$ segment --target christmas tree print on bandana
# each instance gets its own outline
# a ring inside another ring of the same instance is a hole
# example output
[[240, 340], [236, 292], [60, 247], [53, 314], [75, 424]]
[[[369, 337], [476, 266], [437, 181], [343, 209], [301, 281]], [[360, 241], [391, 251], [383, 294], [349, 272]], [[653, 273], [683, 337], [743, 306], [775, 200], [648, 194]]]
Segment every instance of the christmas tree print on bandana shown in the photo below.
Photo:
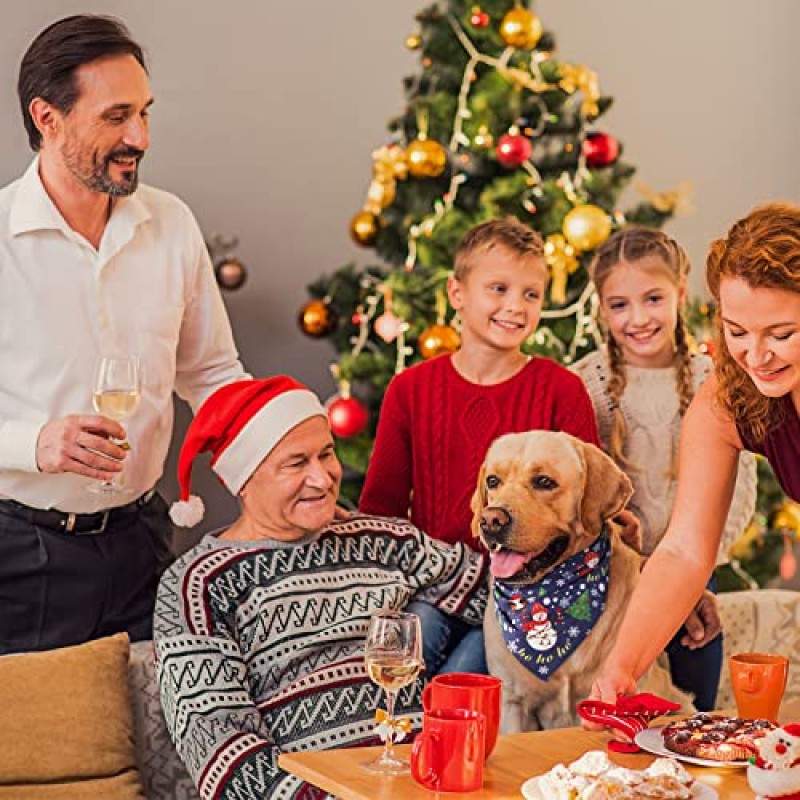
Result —
[[607, 597], [611, 547], [605, 529], [592, 545], [556, 567], [541, 580], [533, 584], [521, 586], [494, 579], [494, 596], [499, 624], [507, 647], [520, 662], [537, 677], [545, 681], [561, 666], [580, 645], [591, 631], [605, 608]]

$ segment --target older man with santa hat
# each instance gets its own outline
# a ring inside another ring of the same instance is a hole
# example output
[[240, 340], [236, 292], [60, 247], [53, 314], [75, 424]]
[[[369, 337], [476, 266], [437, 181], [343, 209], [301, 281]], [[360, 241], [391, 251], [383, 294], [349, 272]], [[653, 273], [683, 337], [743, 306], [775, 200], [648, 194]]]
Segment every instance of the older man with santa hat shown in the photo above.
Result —
[[[475, 625], [481, 624], [485, 602], [483, 557], [463, 545], [449, 546], [431, 539], [405, 520], [358, 516], [334, 522], [342, 469], [337, 460], [325, 410], [313, 393], [289, 377], [280, 377], [235, 382], [217, 391], [201, 407], [188, 430], [178, 464], [183, 501], [173, 508], [173, 519], [180, 524], [196, 524], [202, 515], [202, 504], [189, 493], [192, 462], [200, 452], [212, 452], [211, 467], [241, 503], [241, 516], [228, 528], [207, 536], [165, 573], [160, 584], [154, 622], [160, 689], [169, 731], [203, 797], [318, 798], [327, 796], [277, 768], [277, 757], [282, 751], [376, 744], [374, 713], [381, 704], [380, 689], [368, 680], [364, 667], [363, 646], [371, 614], [383, 610], [402, 610], [412, 598], [422, 599]], [[398, 710], [409, 715], [413, 728], [420, 725], [420, 686], [416, 683], [399, 692]]]

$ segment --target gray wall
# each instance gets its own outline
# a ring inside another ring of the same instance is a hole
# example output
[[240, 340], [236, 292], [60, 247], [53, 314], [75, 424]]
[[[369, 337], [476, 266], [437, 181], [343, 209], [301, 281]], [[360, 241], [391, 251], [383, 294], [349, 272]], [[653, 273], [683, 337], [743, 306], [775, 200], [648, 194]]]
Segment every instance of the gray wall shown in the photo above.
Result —
[[[291, 2], [271, 0], [138, 0], [85, 0], [3, 0], [0, 43], [0, 182], [16, 178], [30, 158], [21, 126], [14, 88], [19, 59], [33, 36], [49, 22], [67, 14], [90, 10], [122, 16], [148, 51], [156, 103], [152, 118], [153, 145], [143, 165], [144, 180], [177, 193], [191, 204], [205, 232], [237, 233], [241, 241], [239, 255], [251, 271], [245, 288], [225, 297], [243, 359], [255, 375], [289, 371], [328, 397], [334, 389], [327, 368], [332, 353], [326, 344], [303, 338], [295, 324], [307, 281], [352, 259], [367, 263], [371, 255], [349, 243], [347, 221], [361, 205], [370, 174], [370, 151], [385, 141], [385, 123], [402, 105], [401, 77], [417, 70], [416, 58], [402, 43], [425, 0], [356, 0]], [[557, 33], [561, 57], [597, 69], [603, 91], [616, 97], [615, 108], [600, 122], [626, 145], [626, 159], [639, 166], [641, 179], [662, 190], [688, 178], [693, 184], [695, 212], [672, 223], [669, 230], [686, 245], [696, 265], [694, 287], [700, 291], [703, 256], [708, 241], [756, 203], [776, 198], [800, 199], [800, 174], [795, 153], [800, 136], [800, 108], [794, 83], [800, 67], [796, 38], [800, 29], [800, 4], [793, 0], [673, 0], [668, 4], [631, 0], [540, 0], [536, 7], [545, 24]], [[208, 527], [233, 515], [234, 505], [202, 468], [195, 483], [209, 504]], [[174, 493], [171, 463], [165, 487]], [[189, 415], [179, 412], [179, 432]]]

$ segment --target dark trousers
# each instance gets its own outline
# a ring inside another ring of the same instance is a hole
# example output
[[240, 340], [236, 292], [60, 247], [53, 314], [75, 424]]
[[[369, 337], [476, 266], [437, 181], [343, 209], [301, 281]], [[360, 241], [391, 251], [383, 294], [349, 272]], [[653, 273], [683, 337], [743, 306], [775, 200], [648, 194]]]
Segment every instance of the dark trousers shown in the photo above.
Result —
[[[723, 662], [723, 637], [722, 633], [702, 648], [692, 650], [682, 645], [680, 640], [687, 633], [683, 625], [666, 648], [670, 666], [670, 673], [676, 686], [693, 694], [695, 698], [694, 703], [698, 711], [710, 711], [715, 708], [718, 689]], [[716, 594], [716, 584], [713, 577], [706, 588]]]
[[158, 579], [172, 559], [171, 546], [172, 529], [166, 503], [157, 493], [150, 500], [128, 512], [112, 515], [103, 533], [69, 533], [28, 520], [16, 505], [0, 501], [0, 654], [48, 649], [75, 644], [126, 630], [134, 641], [152, 637], [152, 616]]

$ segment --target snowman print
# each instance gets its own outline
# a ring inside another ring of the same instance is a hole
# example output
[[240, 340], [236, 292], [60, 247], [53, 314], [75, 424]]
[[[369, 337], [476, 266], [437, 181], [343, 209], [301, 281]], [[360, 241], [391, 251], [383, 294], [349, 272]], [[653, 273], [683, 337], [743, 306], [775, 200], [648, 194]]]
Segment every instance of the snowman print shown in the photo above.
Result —
[[530, 621], [525, 624], [526, 638], [528, 645], [535, 650], [542, 652], [549, 650], [557, 644], [557, 634], [555, 629], [550, 621], [547, 610], [542, 604], [536, 603], [531, 607], [530, 616]]

